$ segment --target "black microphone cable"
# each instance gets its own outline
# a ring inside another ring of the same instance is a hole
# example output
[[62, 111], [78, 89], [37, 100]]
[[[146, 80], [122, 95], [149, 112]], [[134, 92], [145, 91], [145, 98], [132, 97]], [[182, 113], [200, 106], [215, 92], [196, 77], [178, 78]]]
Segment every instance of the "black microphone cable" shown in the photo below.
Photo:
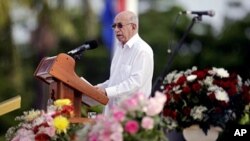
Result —
[[[162, 83], [164, 78], [166, 74], [165, 75], [166, 71], [165, 70], [168, 69], [171, 67], [167, 65], [170, 65], [170, 58], [172, 61], [171, 57], [168, 56], [168, 59], [166, 65], [168, 66], [165, 66], [165, 69], [160, 75], [161, 76], [158, 76], [153, 84], [152, 89], [151, 96], [153, 97], [156, 91], [159, 90], [161, 91], [161, 87], [160, 89], [161, 83]], [[176, 30], [176, 26], [179, 20], [179, 17], [182, 15], [178, 14], [177, 15], [174, 22], [172, 26], [173, 26], [172, 30], [170, 31], [172, 31], [169, 37], [169, 41], [167, 49], [167, 54], [171, 56], [172, 56], [173, 52], [172, 51], [174, 42], [173, 40], [173, 36]]]

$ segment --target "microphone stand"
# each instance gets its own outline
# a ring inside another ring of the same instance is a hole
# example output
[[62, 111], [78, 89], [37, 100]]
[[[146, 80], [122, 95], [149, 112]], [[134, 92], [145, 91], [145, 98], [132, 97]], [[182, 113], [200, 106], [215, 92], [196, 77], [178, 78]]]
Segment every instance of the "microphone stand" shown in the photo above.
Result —
[[158, 77], [153, 85], [152, 90], [151, 96], [153, 97], [155, 92], [155, 91], [160, 90], [160, 86], [163, 80], [167, 73], [169, 73], [170, 68], [173, 62], [173, 60], [176, 55], [180, 49], [185, 39], [193, 26], [196, 21], [201, 21], [202, 19], [202, 15], [198, 15], [194, 17], [193, 16], [191, 24], [188, 26], [187, 30], [177, 45], [173, 50], [173, 51], [170, 55], [169, 57], [168, 55], [168, 61], [162, 74]]

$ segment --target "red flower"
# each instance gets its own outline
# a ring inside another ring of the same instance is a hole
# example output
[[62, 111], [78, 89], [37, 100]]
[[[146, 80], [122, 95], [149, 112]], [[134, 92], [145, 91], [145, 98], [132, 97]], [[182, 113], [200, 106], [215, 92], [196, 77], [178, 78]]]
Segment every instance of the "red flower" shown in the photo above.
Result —
[[223, 107], [223, 108], [227, 108], [229, 105], [230, 104], [224, 101], [219, 101], [219, 105]]
[[187, 81], [186, 76], [182, 75], [184, 76], [179, 77], [179, 78], [176, 83], [178, 85], [183, 85], [186, 81], [186, 79]]
[[54, 118], [57, 116], [61, 115], [61, 111], [57, 111], [51, 116]]
[[222, 113], [223, 110], [219, 107], [215, 107], [215, 108], [214, 112], [217, 113]]
[[184, 86], [186, 87], [183, 87], [182, 92], [184, 94], [188, 94], [192, 91], [191, 90], [188, 86]]
[[181, 95], [179, 94], [173, 94], [173, 97], [174, 101], [180, 101], [181, 99]]
[[210, 93], [208, 96], [211, 101], [215, 101], [216, 100], [215, 95], [214, 93]]
[[195, 71], [191, 74], [197, 75], [197, 79], [201, 80], [205, 78], [207, 74], [207, 70], [202, 70], [204, 71], [200, 70], [196, 70], [198, 71]]
[[36, 133], [38, 132], [40, 127], [49, 127], [48, 123], [46, 122], [45, 122], [41, 123], [41, 124], [34, 127], [33, 132]]
[[165, 91], [169, 92], [167, 91], [169, 91], [174, 87], [171, 85], [166, 85], [165, 87]]
[[168, 93], [165, 94], [167, 101], [165, 102], [169, 103], [171, 98], [173, 97]]
[[42, 134], [37, 134], [35, 137], [35, 141], [49, 141], [50, 139], [50, 138], [47, 134], [41, 133]]
[[63, 114], [67, 116], [72, 117], [74, 113], [73, 114], [74, 108], [72, 105], [65, 105], [62, 107], [61, 114]]
[[235, 84], [232, 83], [231, 82], [227, 91], [229, 95], [229, 96], [233, 96], [233, 95], [237, 94], [237, 88]]
[[194, 83], [192, 86], [192, 90], [196, 92], [199, 92], [200, 91], [202, 87], [201, 86], [198, 82]]
[[169, 109], [164, 109], [163, 111], [163, 115], [166, 116], [173, 117], [171, 118], [176, 119], [177, 117], [177, 112], [175, 111], [173, 111]]
[[190, 110], [191, 111], [190, 107], [184, 107], [183, 110], [183, 114], [187, 116], [191, 115], [190, 114]]

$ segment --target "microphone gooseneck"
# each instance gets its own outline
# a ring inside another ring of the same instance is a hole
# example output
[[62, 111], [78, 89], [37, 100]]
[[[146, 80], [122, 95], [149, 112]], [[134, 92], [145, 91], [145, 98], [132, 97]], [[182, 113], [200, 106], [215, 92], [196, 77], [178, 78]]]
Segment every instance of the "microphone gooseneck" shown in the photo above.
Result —
[[89, 41], [87, 41], [82, 45], [68, 52], [69, 55], [74, 55], [81, 54], [83, 51], [88, 50], [94, 49], [98, 47], [97, 41], [93, 40]]
[[216, 14], [215, 13], [213, 10], [209, 10], [205, 11], [183, 11], [179, 12], [180, 15], [187, 14], [192, 14], [200, 16], [205, 15], [212, 17]]
[[71, 56], [76, 60], [80, 60], [80, 58], [82, 54], [82, 52], [86, 51], [84, 50], [89, 50], [94, 49], [98, 47], [97, 41], [93, 40], [89, 40], [91, 41], [87, 41], [82, 45], [68, 52], [67, 54]]

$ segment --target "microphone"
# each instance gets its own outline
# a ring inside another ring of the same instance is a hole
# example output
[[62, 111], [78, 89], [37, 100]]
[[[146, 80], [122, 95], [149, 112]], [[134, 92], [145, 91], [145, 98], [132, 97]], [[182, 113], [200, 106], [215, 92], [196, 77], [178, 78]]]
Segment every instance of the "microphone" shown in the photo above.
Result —
[[185, 14], [195, 14], [199, 16], [206, 15], [212, 17], [216, 14], [215, 13], [213, 10], [210, 10], [206, 11], [182, 11], [179, 13], [180, 15]]
[[97, 41], [93, 40], [89, 40], [91, 41], [87, 41], [82, 45], [68, 52], [69, 55], [76, 55], [81, 53], [86, 50], [89, 50], [97, 48], [98, 44], [97, 45]]

